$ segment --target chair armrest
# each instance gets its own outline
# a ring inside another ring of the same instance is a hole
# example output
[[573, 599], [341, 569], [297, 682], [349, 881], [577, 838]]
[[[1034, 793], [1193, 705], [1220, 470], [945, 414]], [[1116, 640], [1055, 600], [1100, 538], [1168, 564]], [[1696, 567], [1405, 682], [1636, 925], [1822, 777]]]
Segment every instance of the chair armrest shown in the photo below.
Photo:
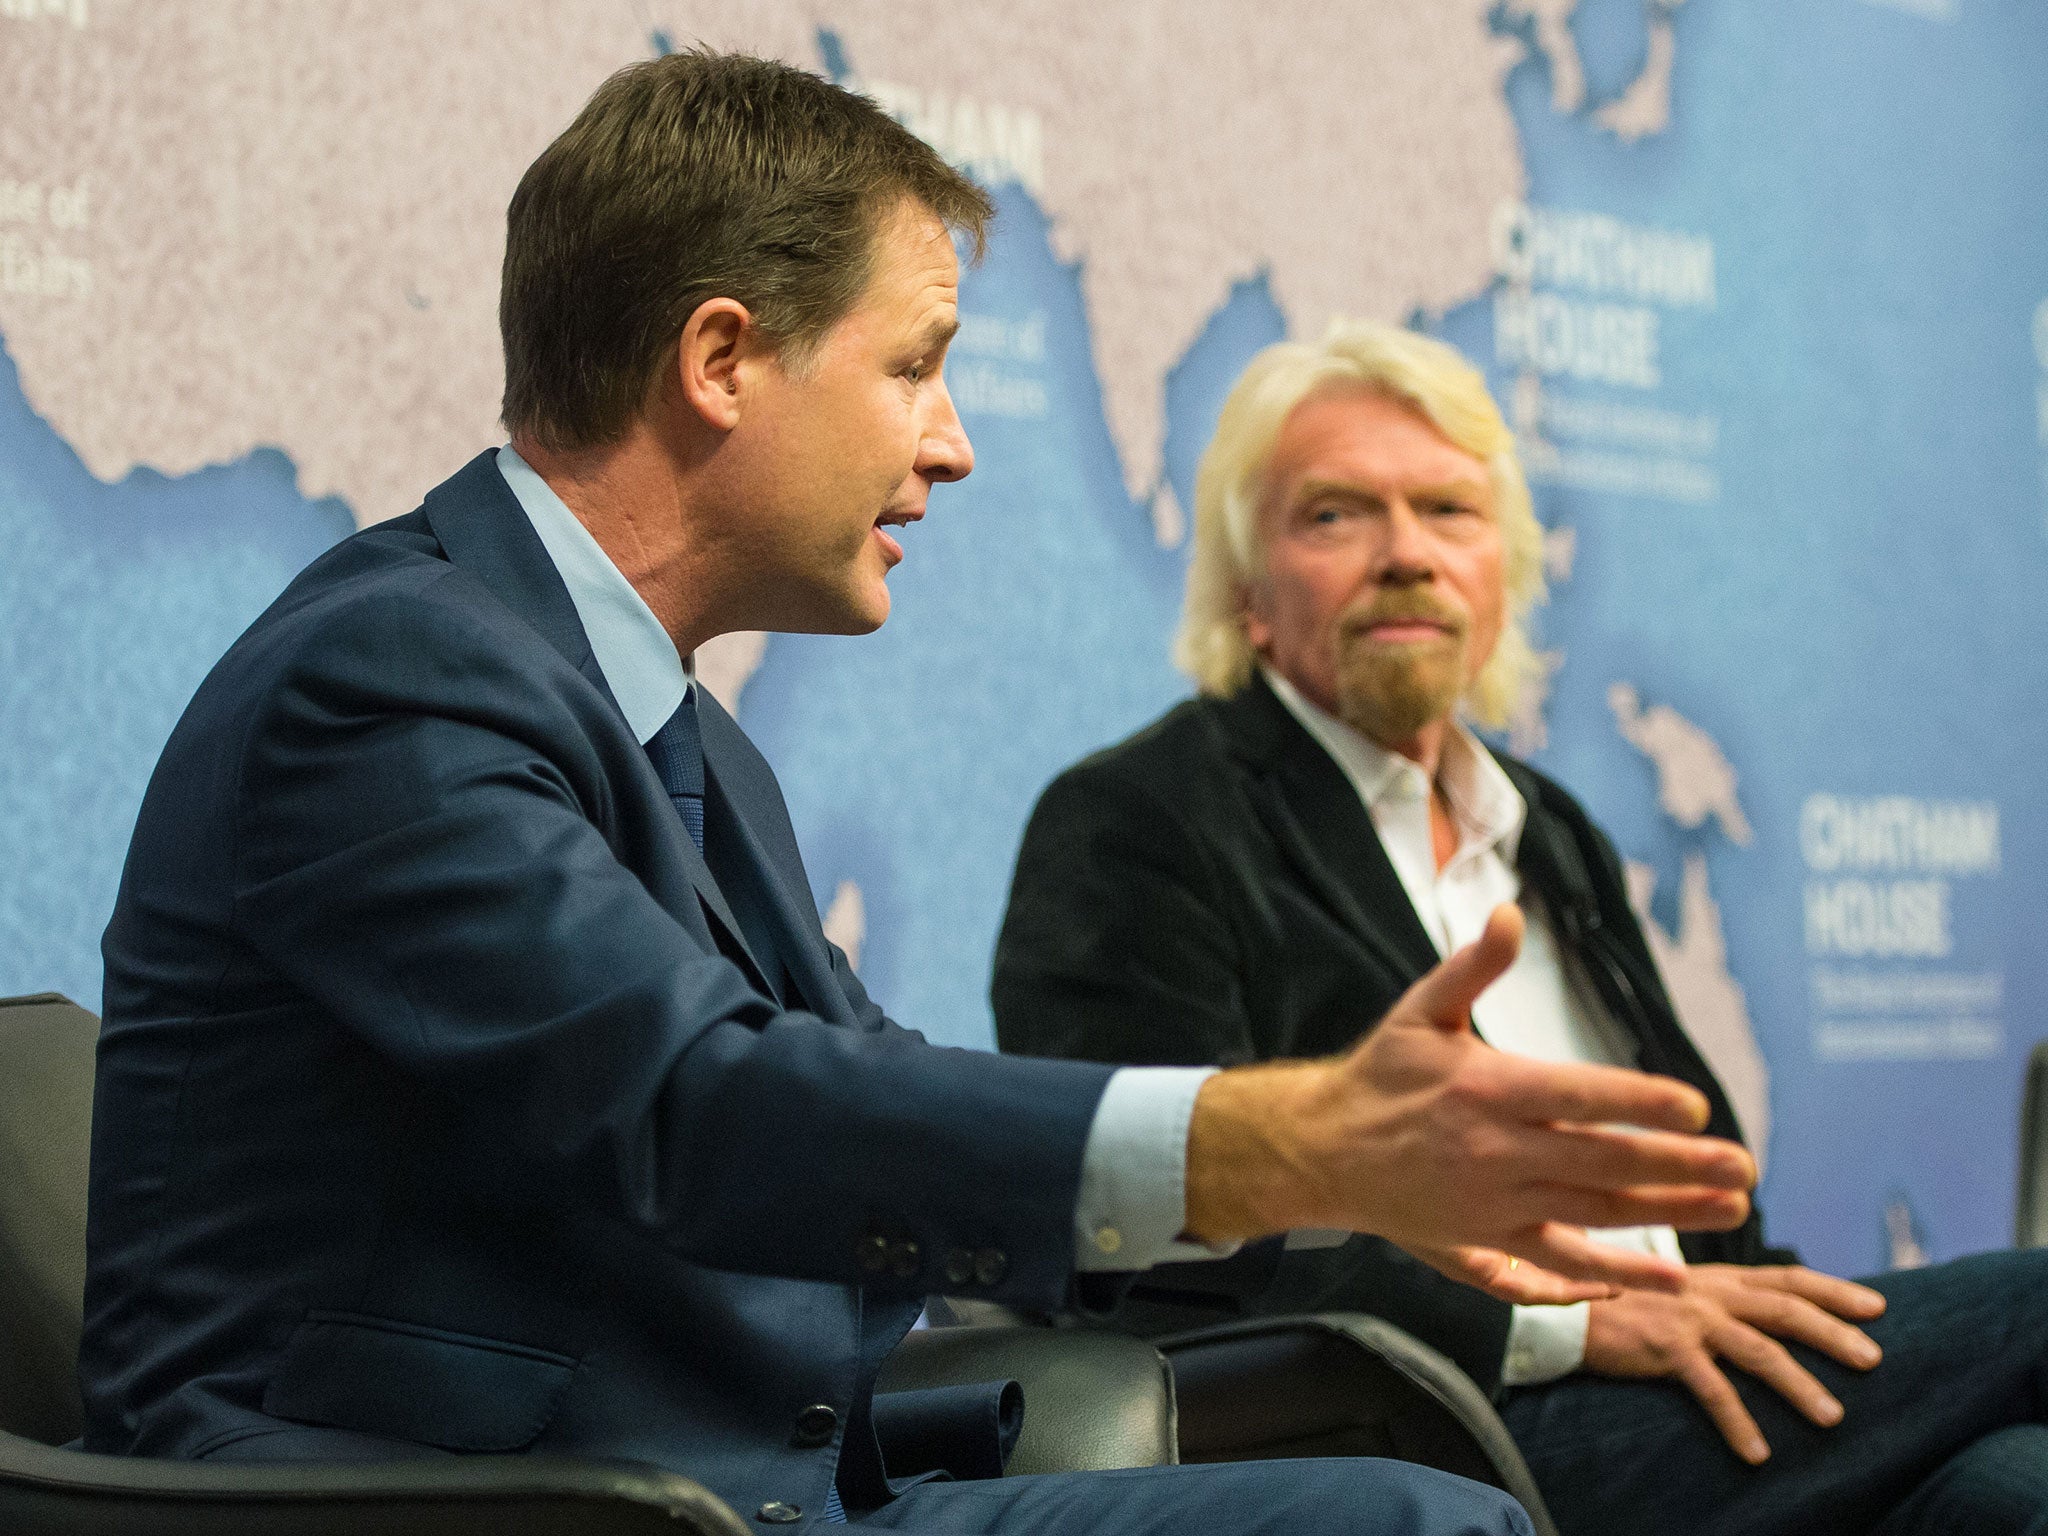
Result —
[[884, 1363], [876, 1389], [884, 1392], [986, 1380], [1015, 1379], [1024, 1389], [1023, 1429], [1008, 1465], [1010, 1475], [1174, 1464], [1177, 1459], [1175, 1389], [1172, 1371], [1154, 1346], [1124, 1335], [1086, 1330], [1015, 1326], [961, 1326], [914, 1330]]
[[483, 1456], [377, 1463], [230, 1464], [105, 1456], [43, 1446], [0, 1432], [0, 1528], [13, 1536], [644, 1536], [750, 1536], [749, 1525], [698, 1483], [662, 1469], [626, 1462], [584, 1462], [524, 1456]]
[[1557, 1535], [1525, 1461], [1489, 1400], [1465, 1373], [1439, 1352], [1382, 1319], [1357, 1312], [1239, 1320], [1155, 1340], [1173, 1367], [1179, 1406], [1181, 1458], [1188, 1463], [1328, 1455], [1386, 1456], [1424, 1464], [1500, 1487], [1523, 1504], [1540, 1536]]

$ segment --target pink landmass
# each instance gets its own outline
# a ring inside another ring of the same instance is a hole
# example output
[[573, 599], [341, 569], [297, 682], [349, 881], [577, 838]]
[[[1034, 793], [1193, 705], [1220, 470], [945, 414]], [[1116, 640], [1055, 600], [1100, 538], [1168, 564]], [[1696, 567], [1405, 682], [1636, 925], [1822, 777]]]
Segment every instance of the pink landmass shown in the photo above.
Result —
[[[1079, 263], [1108, 422], [1133, 493], [1148, 501], [1159, 482], [1165, 376], [1238, 280], [1264, 272], [1293, 330], [1313, 333], [1334, 313], [1397, 317], [1456, 304], [1488, 281], [1487, 213], [1524, 189], [1518, 147], [1499, 84], [1519, 48], [1488, 30], [1489, 0], [1289, 0], [1255, 9], [1146, 0], [1089, 8], [1064, 0], [1023, 0], [1000, 8], [921, 0], [758, 0], [754, 4], [446, 0], [424, 5], [93, 0], [88, 26], [7, 24], [0, 56], [0, 189], [37, 188], [37, 218], [0, 197], [0, 325], [30, 400], [104, 480], [143, 466], [175, 475], [274, 445], [292, 458], [308, 495], [338, 494], [365, 523], [397, 512], [497, 434], [496, 291], [504, 206], [520, 172], [610, 70], [650, 51], [653, 30], [820, 65], [819, 28], [833, 28], [860, 75], [1026, 113], [1042, 136], [1042, 195], [1061, 254]], [[87, 217], [57, 228], [46, 205], [56, 190]]]

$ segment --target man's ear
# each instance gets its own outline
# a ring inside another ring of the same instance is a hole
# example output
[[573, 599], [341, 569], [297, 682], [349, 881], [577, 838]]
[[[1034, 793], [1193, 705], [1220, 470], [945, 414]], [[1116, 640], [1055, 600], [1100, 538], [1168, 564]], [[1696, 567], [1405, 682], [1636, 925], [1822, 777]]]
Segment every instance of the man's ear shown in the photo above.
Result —
[[730, 431], [739, 424], [748, 374], [761, 362], [760, 333], [746, 307], [731, 298], [712, 298], [700, 304], [687, 321], [679, 339], [674, 364], [674, 382], [687, 406], [707, 424], [718, 431]]
[[1238, 608], [1242, 627], [1246, 637], [1253, 649], [1263, 655], [1271, 639], [1271, 627], [1269, 617], [1266, 612], [1265, 595], [1259, 583], [1240, 585], [1237, 591]]

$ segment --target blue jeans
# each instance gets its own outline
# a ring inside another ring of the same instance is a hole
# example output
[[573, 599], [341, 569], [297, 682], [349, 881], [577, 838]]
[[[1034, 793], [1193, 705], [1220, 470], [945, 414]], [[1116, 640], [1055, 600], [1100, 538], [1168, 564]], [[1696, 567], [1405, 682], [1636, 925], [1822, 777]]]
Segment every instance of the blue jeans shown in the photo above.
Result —
[[1231, 1463], [922, 1483], [875, 1513], [857, 1518], [848, 1529], [887, 1529], [923, 1536], [1198, 1536], [1531, 1536], [1526, 1515], [1508, 1495], [1474, 1482], [1406, 1463], [1359, 1458]]
[[1813, 1426], [1771, 1388], [1730, 1367], [1729, 1373], [1772, 1448], [1771, 1460], [1753, 1469], [1735, 1456], [1689, 1393], [1675, 1382], [1611, 1380], [1581, 1375], [1511, 1393], [1502, 1410], [1563, 1536], [1665, 1536], [1678, 1532], [1717, 1536], [1988, 1536], [2048, 1530], [2048, 1346], [2048, 1249], [1985, 1255], [1865, 1281], [1888, 1296], [1888, 1312], [1866, 1329], [1886, 1351], [1881, 1365], [1864, 1374], [1796, 1345], [1787, 1345], [1845, 1406], [1845, 1418], [1832, 1430]]

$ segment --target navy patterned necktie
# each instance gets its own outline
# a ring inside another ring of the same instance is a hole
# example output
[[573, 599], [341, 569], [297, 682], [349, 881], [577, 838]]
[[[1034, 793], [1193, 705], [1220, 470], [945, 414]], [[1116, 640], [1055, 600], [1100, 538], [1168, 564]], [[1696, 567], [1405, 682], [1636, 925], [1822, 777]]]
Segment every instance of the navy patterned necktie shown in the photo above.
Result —
[[[672, 716], [643, 747], [700, 854], [704, 845], [705, 769], [693, 684]], [[837, 1524], [847, 1522], [837, 1485], [828, 1486], [823, 1522]]]
[[700, 854], [704, 846], [705, 768], [693, 686], [686, 691], [679, 707], [644, 748]]

